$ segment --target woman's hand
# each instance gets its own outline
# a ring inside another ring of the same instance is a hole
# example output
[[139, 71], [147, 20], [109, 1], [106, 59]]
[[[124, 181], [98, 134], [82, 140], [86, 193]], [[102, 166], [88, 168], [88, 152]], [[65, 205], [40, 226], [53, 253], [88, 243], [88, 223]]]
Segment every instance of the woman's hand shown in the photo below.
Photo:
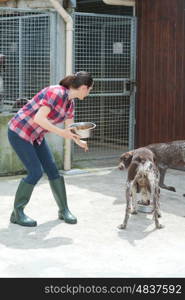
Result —
[[80, 138], [79, 135], [76, 134], [72, 131], [75, 129], [71, 128], [67, 128], [65, 129], [61, 129], [61, 135], [63, 138], [70, 139], [74, 140], [76, 143], [76, 139], [79, 139]]
[[80, 146], [80, 147], [84, 149], [85, 152], [88, 151], [88, 147], [87, 142], [79, 139], [79, 137], [76, 139], [74, 139], [75, 143]]

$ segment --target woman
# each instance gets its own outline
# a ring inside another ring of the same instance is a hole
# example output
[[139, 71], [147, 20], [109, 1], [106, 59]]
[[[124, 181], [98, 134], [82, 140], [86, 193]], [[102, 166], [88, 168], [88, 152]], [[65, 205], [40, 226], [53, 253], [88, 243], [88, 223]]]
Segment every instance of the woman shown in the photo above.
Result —
[[86, 151], [88, 150], [87, 143], [80, 140], [79, 136], [73, 133], [72, 128], [60, 129], [55, 124], [66, 121], [67, 125], [74, 123], [74, 97], [82, 100], [88, 95], [93, 85], [93, 80], [90, 74], [81, 70], [74, 75], [70, 75], [61, 80], [59, 85], [51, 86], [44, 88], [31, 99], [27, 104], [23, 106], [9, 122], [8, 135], [9, 141], [13, 148], [24, 165], [28, 173], [26, 177], [22, 179], [18, 187], [15, 197], [14, 208], [10, 218], [10, 222], [25, 226], [36, 226], [37, 222], [25, 215], [24, 208], [29, 201], [31, 197], [34, 187], [41, 177], [43, 173], [42, 169], [46, 172], [54, 197], [59, 208], [59, 219], [63, 220], [67, 223], [73, 224], [77, 223], [77, 220], [68, 209], [64, 178], [59, 173], [49, 148], [43, 136], [48, 132], [54, 133], [64, 138], [72, 140]]

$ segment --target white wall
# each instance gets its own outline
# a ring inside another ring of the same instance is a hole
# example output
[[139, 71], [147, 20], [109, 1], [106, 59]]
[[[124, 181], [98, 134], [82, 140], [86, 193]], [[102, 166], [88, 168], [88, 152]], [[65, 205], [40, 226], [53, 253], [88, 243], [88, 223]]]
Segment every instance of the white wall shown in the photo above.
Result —
[[41, 1], [39, 0], [18, 0], [17, 3], [17, 7], [20, 8], [51, 8], [52, 6], [50, 1], [48, 0]]
[[[18, 0], [16, 1], [14, 0], [10, 0], [5, 2], [0, 2], [0, 7], [7, 7], [30, 8], [52, 8], [52, 6], [49, 0]], [[62, 5], [63, 1], [63, 0], [59, 0], [59, 1]]]
[[[9, 175], [13, 175], [18, 174], [24, 171], [25, 170], [23, 165], [19, 159], [8, 141], [7, 132], [8, 127], [7, 126], [8, 122], [13, 116], [13, 114], [0, 114], [0, 176]], [[55, 160], [59, 169], [63, 169], [63, 139], [60, 137], [54, 134], [46, 134], [46, 140], [55, 158]], [[62, 125], [59, 126], [62, 127]]]

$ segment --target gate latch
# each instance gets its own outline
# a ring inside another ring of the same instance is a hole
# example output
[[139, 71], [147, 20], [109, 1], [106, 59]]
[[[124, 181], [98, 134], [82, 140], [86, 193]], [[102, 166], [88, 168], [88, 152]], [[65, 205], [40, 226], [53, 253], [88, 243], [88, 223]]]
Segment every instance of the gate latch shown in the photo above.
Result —
[[134, 80], [125, 80], [124, 83], [124, 87], [123, 85], [124, 91], [124, 93], [128, 94], [128, 92], [131, 96], [131, 94], [136, 92], [136, 81]]

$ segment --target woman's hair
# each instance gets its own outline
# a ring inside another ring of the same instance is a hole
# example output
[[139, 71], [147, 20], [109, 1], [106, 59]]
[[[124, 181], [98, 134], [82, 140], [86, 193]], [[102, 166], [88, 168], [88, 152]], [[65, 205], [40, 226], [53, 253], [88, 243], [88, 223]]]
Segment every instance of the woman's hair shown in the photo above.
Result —
[[93, 82], [93, 78], [92, 78], [91, 74], [85, 71], [80, 71], [72, 75], [66, 76], [66, 77], [62, 79], [59, 83], [60, 85], [65, 87], [67, 88], [71, 88], [69, 87], [76, 89], [83, 85], [86, 85], [88, 87], [92, 86]]

